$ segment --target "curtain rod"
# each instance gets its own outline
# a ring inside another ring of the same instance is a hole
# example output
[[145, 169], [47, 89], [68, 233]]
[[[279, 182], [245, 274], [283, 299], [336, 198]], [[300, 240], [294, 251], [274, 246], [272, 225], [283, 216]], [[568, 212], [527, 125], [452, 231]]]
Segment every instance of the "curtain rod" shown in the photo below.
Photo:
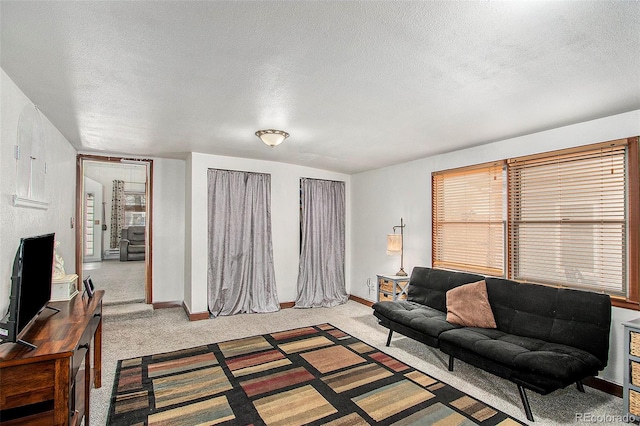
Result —
[[345, 181], [341, 180], [325, 179], [319, 178], [315, 178], [301, 177], [300, 180], [312, 180], [321, 181], [334, 182], [345, 183]]

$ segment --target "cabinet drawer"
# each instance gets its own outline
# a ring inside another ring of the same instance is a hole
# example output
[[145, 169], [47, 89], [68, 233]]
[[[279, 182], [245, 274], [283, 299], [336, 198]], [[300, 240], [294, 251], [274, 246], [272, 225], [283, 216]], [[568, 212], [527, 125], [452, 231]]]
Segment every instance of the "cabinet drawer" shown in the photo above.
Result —
[[632, 385], [640, 387], [640, 362], [633, 361], [629, 361], [630, 363], [630, 376], [629, 380]]
[[383, 292], [379, 292], [379, 301], [393, 301], [394, 299], [392, 294], [385, 293]]
[[[54, 399], [55, 371], [55, 360], [31, 364], [19, 365], [11, 368], [1, 369], [0, 374], [3, 384], [0, 388], [0, 410], [4, 410]], [[19, 383], [21, 386], [13, 385]]]
[[[393, 292], [393, 287], [394, 283], [395, 282], [382, 279], [380, 279], [379, 282], [379, 289], [386, 292], [391, 293]], [[401, 281], [396, 284], [396, 294], [399, 294], [402, 290], [406, 289], [408, 282]]]
[[630, 346], [629, 350], [631, 355], [635, 356], [640, 357], [640, 333], [632, 331], [630, 333]]
[[379, 284], [380, 291], [391, 293], [393, 292], [393, 282], [388, 281], [380, 279]]
[[628, 409], [629, 413], [630, 413], [635, 416], [640, 416], [640, 393], [633, 390], [629, 390], [629, 405]]

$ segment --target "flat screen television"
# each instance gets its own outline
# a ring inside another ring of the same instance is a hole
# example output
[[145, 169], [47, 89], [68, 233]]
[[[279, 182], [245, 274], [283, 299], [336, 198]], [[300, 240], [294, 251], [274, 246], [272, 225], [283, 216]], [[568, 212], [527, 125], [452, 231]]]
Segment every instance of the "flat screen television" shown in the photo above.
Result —
[[53, 266], [55, 234], [51, 233], [34, 237], [22, 238], [15, 255], [13, 266], [10, 301], [7, 315], [0, 324], [0, 343], [11, 342], [17, 342], [33, 348], [35, 346], [20, 339], [23, 333], [47, 305], [51, 297], [52, 270]]

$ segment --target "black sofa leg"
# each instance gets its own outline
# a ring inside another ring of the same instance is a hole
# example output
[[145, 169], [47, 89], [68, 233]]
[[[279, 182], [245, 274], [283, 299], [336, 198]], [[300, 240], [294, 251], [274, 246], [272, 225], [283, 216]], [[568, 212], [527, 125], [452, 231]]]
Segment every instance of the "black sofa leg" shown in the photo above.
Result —
[[523, 405], [525, 410], [526, 416], [529, 421], [534, 422], [534, 420], [525, 390], [521, 385], [518, 385], [518, 388]]
[[582, 381], [580, 381], [580, 380], [576, 382], [576, 386], [579, 392], [584, 393], [585, 393], [585, 390]]
[[388, 347], [390, 346], [391, 338], [392, 340], [393, 330], [390, 330], [388, 336], [386, 344], [387, 348]]
[[448, 365], [448, 371], [453, 371], [454, 369], [454, 357], [450, 355]]

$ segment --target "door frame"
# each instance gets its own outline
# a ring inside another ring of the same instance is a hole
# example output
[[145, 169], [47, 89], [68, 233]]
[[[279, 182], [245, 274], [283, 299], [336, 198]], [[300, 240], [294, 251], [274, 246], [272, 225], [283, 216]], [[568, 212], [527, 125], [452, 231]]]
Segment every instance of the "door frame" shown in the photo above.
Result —
[[84, 161], [111, 163], [121, 163], [125, 164], [138, 163], [146, 166], [147, 171], [146, 196], [146, 232], [145, 243], [146, 247], [145, 262], [145, 304], [151, 304], [153, 300], [152, 287], [152, 236], [153, 222], [152, 218], [153, 192], [153, 160], [151, 159], [114, 156], [104, 156], [89, 154], [77, 154], [76, 161], [76, 202], [75, 225], [76, 229], [75, 236], [75, 251], [76, 273], [79, 277], [78, 282], [78, 288], [82, 291], [83, 270], [82, 266], [83, 262], [83, 233], [82, 228], [84, 189]]

